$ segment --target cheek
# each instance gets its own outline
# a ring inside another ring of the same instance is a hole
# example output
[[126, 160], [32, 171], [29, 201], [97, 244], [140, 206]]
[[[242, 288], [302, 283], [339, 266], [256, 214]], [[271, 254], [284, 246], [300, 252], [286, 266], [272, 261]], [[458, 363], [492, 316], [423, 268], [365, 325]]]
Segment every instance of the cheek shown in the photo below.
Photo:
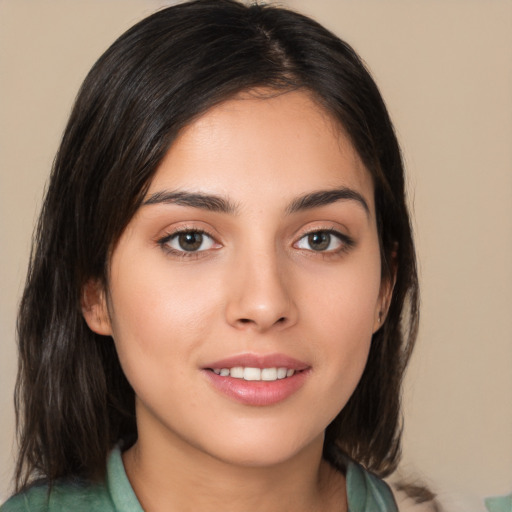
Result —
[[365, 367], [372, 339], [376, 311], [379, 306], [380, 280], [380, 261], [376, 256], [349, 266], [341, 267], [338, 272], [317, 280], [315, 287], [310, 288], [308, 315], [308, 321], [320, 335], [313, 340], [313, 351], [318, 357], [317, 366], [327, 382], [332, 384], [332, 398], [328, 405], [334, 409], [335, 415], [339, 412], [355, 389]]
[[129, 266], [121, 259], [115, 262], [117, 273], [111, 276], [111, 315], [113, 336], [122, 367], [133, 387], [138, 390], [142, 384], [150, 386], [170, 382], [168, 375], [171, 371], [175, 377], [184, 373], [182, 362], [194, 357], [214, 320], [214, 309], [219, 300], [215, 295], [215, 287], [198, 276], [186, 271], [171, 272], [169, 266], [160, 257], [160, 261], [145, 262], [131, 261]]
[[202, 319], [208, 316], [212, 303], [211, 286], [206, 286], [201, 276], [193, 275], [186, 271], [172, 271], [165, 261], [153, 265], [149, 264], [142, 266], [134, 264], [126, 271], [119, 265], [119, 273], [124, 279], [112, 279], [111, 292], [112, 301], [114, 305], [112, 313], [114, 330], [124, 335], [130, 334], [142, 343], [156, 341], [152, 338], [159, 333], [163, 341], [171, 336], [184, 325], [193, 330], [202, 324]]
[[380, 258], [377, 251], [372, 251], [360, 258], [354, 258], [348, 265], [340, 265], [338, 270], [317, 276], [316, 282], [311, 286], [308, 295], [308, 306], [303, 308], [311, 315], [320, 318], [324, 327], [331, 330], [334, 338], [337, 334], [343, 338], [363, 339], [370, 338], [373, 333], [375, 314], [379, 306], [381, 282]]

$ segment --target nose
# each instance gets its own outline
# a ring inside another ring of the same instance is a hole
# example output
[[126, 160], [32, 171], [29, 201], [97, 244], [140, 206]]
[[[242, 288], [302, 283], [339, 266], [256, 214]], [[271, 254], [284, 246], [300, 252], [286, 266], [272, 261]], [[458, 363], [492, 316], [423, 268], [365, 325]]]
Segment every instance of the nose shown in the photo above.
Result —
[[276, 254], [245, 254], [239, 256], [229, 276], [230, 283], [226, 308], [226, 317], [229, 324], [238, 329], [252, 329], [259, 332], [263, 332], [273, 329], [282, 329], [292, 326], [297, 322], [298, 310], [292, 296], [292, 284], [289, 277], [285, 271], [285, 262], [279, 262]]

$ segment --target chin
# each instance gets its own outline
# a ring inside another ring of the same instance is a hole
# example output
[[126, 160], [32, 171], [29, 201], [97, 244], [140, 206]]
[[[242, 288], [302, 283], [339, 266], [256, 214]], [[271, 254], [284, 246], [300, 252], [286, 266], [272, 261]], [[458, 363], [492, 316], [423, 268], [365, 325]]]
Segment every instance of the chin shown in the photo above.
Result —
[[240, 436], [235, 435], [230, 438], [226, 436], [221, 440], [210, 441], [210, 446], [214, 445], [215, 449], [209, 453], [219, 460], [236, 466], [260, 468], [279, 465], [291, 460], [303, 453], [313, 450], [322, 450], [324, 435], [323, 431], [318, 435], [305, 437], [290, 435], [290, 432], [274, 432], [266, 436], [262, 433], [251, 436], [244, 435]]

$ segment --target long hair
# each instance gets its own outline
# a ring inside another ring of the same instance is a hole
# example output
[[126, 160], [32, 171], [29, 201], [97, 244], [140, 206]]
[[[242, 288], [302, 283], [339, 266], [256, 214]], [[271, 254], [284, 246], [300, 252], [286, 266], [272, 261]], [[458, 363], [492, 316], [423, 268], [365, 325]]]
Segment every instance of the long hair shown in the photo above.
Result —
[[112, 340], [93, 333], [82, 318], [81, 299], [84, 284], [94, 278], [108, 286], [107, 271], [112, 250], [140, 203], [161, 160], [181, 129], [207, 110], [242, 91], [260, 88], [283, 92], [300, 89], [307, 91], [341, 124], [372, 177], [374, 185], [383, 279], [394, 280], [394, 291], [386, 321], [373, 338], [366, 369], [351, 399], [326, 430], [325, 447], [336, 445], [348, 455], [382, 476], [396, 468], [400, 451], [400, 391], [403, 374], [415, 340], [418, 317], [418, 288], [414, 248], [405, 197], [401, 154], [385, 105], [371, 76], [352, 48], [313, 20], [285, 9], [261, 5], [246, 6], [233, 0], [198, 0], [166, 8], [138, 23], [118, 39], [96, 63], [82, 84], [56, 157], [34, 239], [27, 279], [18, 317], [19, 369], [15, 397], [20, 447], [16, 475], [17, 491], [26, 487], [34, 478], [43, 477], [51, 483], [62, 476], [96, 480], [104, 477], [106, 453], [119, 441], [128, 446], [137, 439], [133, 391], [123, 374]]

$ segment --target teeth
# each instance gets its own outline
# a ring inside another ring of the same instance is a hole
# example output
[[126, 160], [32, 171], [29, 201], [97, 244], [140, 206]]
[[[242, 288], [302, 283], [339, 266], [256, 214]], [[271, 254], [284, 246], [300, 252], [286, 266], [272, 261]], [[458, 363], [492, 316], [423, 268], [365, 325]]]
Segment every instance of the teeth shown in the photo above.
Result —
[[243, 375], [243, 379], [249, 381], [257, 381], [261, 380], [261, 369], [257, 368], [246, 367], [244, 370]]
[[244, 378], [244, 368], [242, 367], [235, 367], [230, 369], [230, 376], [236, 378]]
[[249, 367], [234, 367], [232, 368], [213, 369], [213, 372], [218, 375], [225, 377], [229, 376], [233, 378], [243, 379], [247, 381], [273, 381], [293, 376], [296, 370], [283, 367], [262, 368], [264, 369]]
[[277, 380], [277, 369], [275, 368], [266, 368], [261, 370], [261, 380], [268, 381], [273, 381]]

